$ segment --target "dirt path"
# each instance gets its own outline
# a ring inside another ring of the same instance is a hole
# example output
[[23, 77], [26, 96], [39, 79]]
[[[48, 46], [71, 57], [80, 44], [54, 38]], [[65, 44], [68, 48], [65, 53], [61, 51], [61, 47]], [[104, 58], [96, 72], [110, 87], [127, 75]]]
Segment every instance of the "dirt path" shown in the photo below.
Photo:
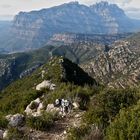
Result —
[[78, 111], [80, 112], [73, 112], [65, 117], [55, 122], [55, 123], [51, 130], [47, 132], [35, 131], [31, 134], [32, 140], [66, 140], [67, 134], [68, 129], [71, 127], [76, 127], [80, 125], [81, 119], [82, 116], [84, 112]]

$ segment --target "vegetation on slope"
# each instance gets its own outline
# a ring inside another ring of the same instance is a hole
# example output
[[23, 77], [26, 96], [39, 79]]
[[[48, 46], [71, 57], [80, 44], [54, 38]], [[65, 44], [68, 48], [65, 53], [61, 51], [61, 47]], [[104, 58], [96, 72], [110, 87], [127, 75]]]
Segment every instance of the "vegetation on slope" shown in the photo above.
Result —
[[[1, 92], [0, 97], [0, 126], [2, 128], [8, 124], [4, 118], [4, 116], [8, 114], [23, 113], [27, 105], [32, 101], [38, 97], [42, 99], [44, 105], [46, 106], [54, 101], [59, 98], [65, 98], [74, 101], [78, 102], [80, 106], [80, 110], [84, 112], [82, 119], [81, 125], [78, 127], [70, 128], [68, 135], [70, 140], [82, 140], [97, 139], [101, 140], [105, 138], [111, 140], [114, 138], [114, 140], [119, 140], [132, 139], [136, 140], [140, 134], [139, 129], [139, 122], [135, 121], [140, 119], [139, 112], [138, 114], [139, 108], [139, 101], [140, 97], [139, 93], [139, 89], [132, 89], [118, 90], [106, 89], [97, 84], [95, 80], [91, 78], [80, 68], [75, 64], [68, 60], [62, 57], [53, 57], [49, 62], [49, 63], [42, 66], [29, 76], [28, 76], [13, 83]], [[44, 114], [43, 116], [35, 118], [29, 117], [26, 118], [26, 125], [29, 127], [37, 130], [46, 131], [51, 127], [58, 115], [53, 116], [52, 114]], [[56, 84], [56, 90], [52, 91], [48, 89], [43, 89], [40, 91], [35, 90], [36, 85], [37, 85], [45, 79], [50, 80]], [[13, 137], [14, 134], [20, 137], [23, 137], [19, 131], [11, 129], [10, 137]], [[42, 77], [42, 71], [45, 71], [43, 78]], [[41, 98], [43, 94], [45, 98]]]

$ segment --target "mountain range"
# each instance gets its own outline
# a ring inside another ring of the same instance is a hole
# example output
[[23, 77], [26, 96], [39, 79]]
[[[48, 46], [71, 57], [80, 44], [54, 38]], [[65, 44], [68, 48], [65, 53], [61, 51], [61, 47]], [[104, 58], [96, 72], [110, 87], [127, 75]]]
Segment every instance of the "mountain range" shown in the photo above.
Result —
[[[0, 89], [4, 88], [9, 84], [16, 80], [27, 76], [31, 74], [32, 72], [45, 63], [53, 56], [63, 56], [67, 58], [73, 62], [78, 64], [91, 76], [99, 82], [110, 87], [125, 88], [131, 86], [135, 86], [139, 85], [140, 63], [139, 65], [140, 47], [139, 42], [140, 32], [135, 34], [131, 34], [123, 39], [116, 40], [112, 43], [105, 45], [100, 42], [100, 44], [90, 40], [84, 41], [86, 40], [74, 41], [70, 42], [69, 38], [63, 45], [54, 46], [50, 45], [46, 45], [45, 47], [32, 51], [22, 53], [8, 54], [4, 54], [0, 55]], [[56, 44], [56, 42], [62, 44], [63, 39], [55, 37], [52, 43]]]
[[69, 3], [63, 4], [59, 6], [51, 7], [53, 8], [43, 9], [39, 11], [23, 12], [21, 12], [17, 15], [15, 17], [9, 30], [5, 36], [3, 37], [5, 38], [0, 38], [0, 44], [2, 44], [0, 47], [3, 51], [14, 52], [23, 51], [27, 51], [44, 46], [50, 39], [54, 34], [67, 33], [75, 33], [80, 34], [78, 33], [87, 34], [113, 34], [133, 32], [138, 31], [140, 28], [140, 21], [132, 19], [126, 16], [124, 11], [114, 4], [110, 4], [107, 2], [101, 2], [94, 5], [88, 6], [79, 4], [78, 2], [71, 2]]

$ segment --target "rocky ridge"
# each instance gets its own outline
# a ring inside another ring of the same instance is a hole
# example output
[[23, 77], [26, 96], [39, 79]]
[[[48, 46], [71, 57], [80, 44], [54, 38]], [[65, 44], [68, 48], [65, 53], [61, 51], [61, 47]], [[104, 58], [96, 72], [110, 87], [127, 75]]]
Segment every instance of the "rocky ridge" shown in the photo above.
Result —
[[128, 87], [137, 86], [139, 83], [140, 65], [140, 54], [131, 50], [133, 46], [132, 45], [130, 42], [126, 41], [116, 41], [115, 43], [110, 46], [114, 46], [108, 52], [100, 54], [100, 55], [86, 64], [82, 66], [85, 70], [85, 71], [89, 73], [89, 75], [94, 77], [100, 81], [102, 81], [102, 83], [110, 87], [121, 88], [119, 87], [124, 88]]
[[[77, 90], [78, 87], [83, 88], [82, 86], [87, 85], [95, 87], [99, 85], [95, 80], [90, 77], [77, 65], [73, 63], [67, 59], [62, 57], [54, 57], [49, 60], [48, 64], [46, 64], [37, 69], [34, 73], [27, 77], [13, 83], [0, 94], [0, 114], [5, 114], [5, 117], [8, 122], [8, 126], [7, 129], [3, 128], [0, 128], [0, 137], [6, 139], [26, 138], [26, 137], [31, 140], [35, 139], [39, 139], [41, 140], [46, 139], [50, 139], [55, 140], [67, 139], [68, 133], [71, 127], [79, 127], [81, 124], [81, 119], [84, 113], [80, 108], [81, 107], [87, 104], [85, 100], [84, 95], [79, 96], [80, 92], [74, 95], [74, 90]], [[62, 109], [63, 106], [60, 102], [60, 105], [56, 104], [56, 100], [60, 100], [61, 99], [68, 103], [69, 110], [64, 112]], [[18, 99], [15, 105], [15, 96]], [[61, 94], [58, 93], [61, 92]]]

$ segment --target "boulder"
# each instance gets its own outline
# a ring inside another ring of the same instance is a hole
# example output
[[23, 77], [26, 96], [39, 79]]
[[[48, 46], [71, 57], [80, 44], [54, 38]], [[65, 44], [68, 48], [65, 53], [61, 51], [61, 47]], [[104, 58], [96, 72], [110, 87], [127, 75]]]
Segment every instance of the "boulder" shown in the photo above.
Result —
[[44, 103], [40, 103], [37, 109], [37, 113], [38, 112], [42, 111], [44, 107], [43, 104]]
[[[37, 100], [31, 101], [31, 102], [26, 108], [24, 112], [28, 115], [31, 114], [36, 111], [39, 106], [39, 105], [41, 102], [39, 98], [35, 99]], [[36, 104], [35, 108], [32, 109], [32, 105], [35, 103]]]
[[24, 115], [20, 114], [16, 114], [14, 115], [10, 118], [9, 125], [13, 127], [21, 126], [23, 124], [24, 120]]
[[34, 102], [39, 103], [37, 104], [41, 103], [41, 102], [40, 98], [36, 98], [38, 99], [34, 100]]
[[56, 86], [56, 85], [51, 83], [51, 81], [47, 80], [45, 80], [36, 86], [36, 90], [39, 91], [44, 88], [49, 88], [50, 90], [54, 90]]
[[[35, 99], [37, 100], [31, 101], [31, 102], [26, 108], [24, 112], [28, 115], [35, 116], [40, 116], [41, 115], [41, 111], [42, 111], [44, 107], [43, 108], [43, 104], [40, 99], [40, 98]], [[33, 103], [37, 104], [33, 107], [35, 108], [32, 108], [32, 105]]]

